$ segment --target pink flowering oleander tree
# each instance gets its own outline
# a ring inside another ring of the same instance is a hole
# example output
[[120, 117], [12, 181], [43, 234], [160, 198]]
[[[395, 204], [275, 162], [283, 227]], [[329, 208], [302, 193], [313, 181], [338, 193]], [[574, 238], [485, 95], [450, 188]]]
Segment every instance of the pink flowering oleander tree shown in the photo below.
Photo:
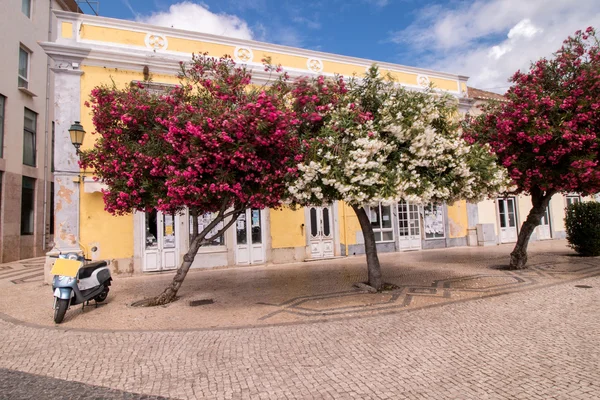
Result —
[[507, 168], [516, 187], [515, 193], [530, 193], [533, 206], [519, 233], [518, 239], [510, 259], [510, 269], [521, 269], [526, 267], [528, 242], [533, 231], [539, 225], [552, 196], [557, 193], [577, 192], [586, 195], [600, 192], [600, 49], [595, 30], [590, 27], [584, 32], [579, 31], [567, 39], [551, 59], [542, 59], [533, 64], [527, 73], [518, 71], [511, 79], [512, 85], [506, 95], [507, 101], [484, 106], [482, 115], [468, 121], [465, 127], [465, 135], [468, 140], [489, 145], [501, 164]]
[[[298, 121], [293, 110], [286, 107], [280, 84], [276, 83], [266, 88], [251, 87], [251, 75], [245, 68], [239, 67], [229, 58], [216, 59], [200, 54], [188, 64], [182, 64], [181, 85], [164, 94], [151, 93], [141, 84], [122, 89], [102, 85], [92, 90], [90, 103], [97, 139], [93, 148], [83, 153], [81, 166], [94, 169], [94, 175], [109, 187], [103, 193], [106, 211], [116, 215], [153, 209], [174, 215], [188, 208], [193, 221], [190, 246], [172, 281], [160, 295], [149, 301], [149, 305], [162, 305], [174, 300], [201, 245], [223, 234], [247, 208], [279, 207], [287, 185], [297, 174], [297, 164], [303, 160], [300, 150], [302, 146], [295, 133]], [[198, 217], [206, 213], [215, 213], [212, 222], [198, 233]], [[223, 227], [214, 233], [217, 226]]]

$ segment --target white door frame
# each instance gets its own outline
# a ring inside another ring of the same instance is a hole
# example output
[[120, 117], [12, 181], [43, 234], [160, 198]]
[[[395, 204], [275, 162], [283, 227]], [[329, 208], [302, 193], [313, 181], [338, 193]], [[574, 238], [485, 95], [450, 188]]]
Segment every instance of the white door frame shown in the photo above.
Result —
[[[259, 209], [246, 209], [245, 212], [240, 215], [234, 225], [233, 233], [234, 239], [234, 259], [236, 265], [245, 265], [262, 264], [266, 262], [266, 234], [267, 232], [265, 228], [266, 222], [266, 210], [262, 209], [261, 208], [259, 220], [261, 232], [261, 243], [252, 243], [252, 222], [253, 212]], [[242, 223], [245, 224], [246, 236], [246, 244], [239, 244], [237, 239], [238, 225]]]
[[146, 245], [146, 213], [138, 211], [134, 217], [134, 223], [137, 227], [136, 231], [139, 236], [139, 240], [134, 241], [139, 243], [141, 259], [141, 268], [143, 272], [155, 272], [169, 270], [173, 270], [179, 267], [181, 238], [182, 233], [180, 215], [175, 215], [173, 220], [174, 236], [174, 247], [166, 247], [165, 242], [164, 227], [165, 217], [163, 213], [157, 211], [157, 232], [156, 245], [148, 249]]
[[[498, 223], [498, 237], [500, 243], [512, 243], [516, 242], [518, 237], [519, 227], [518, 207], [517, 198], [513, 196], [509, 196], [511, 197], [499, 198], [496, 199], [496, 216]], [[513, 207], [514, 223], [514, 227], [510, 227], [509, 224], [510, 220], [508, 216], [508, 202], [512, 200]], [[505, 216], [504, 221], [500, 213], [500, 203], [501, 201], [505, 202], [506, 209], [504, 215]], [[506, 227], [502, 228], [502, 222], [505, 222]]]
[[[313, 259], [326, 258], [336, 256], [336, 242], [335, 237], [336, 227], [336, 223], [334, 215], [336, 208], [333, 203], [325, 206], [311, 206], [305, 207], [305, 214], [306, 238], [308, 245], [308, 256]], [[311, 210], [315, 209], [316, 226], [313, 226], [311, 216]], [[325, 234], [328, 227], [329, 234]], [[326, 210], [327, 217], [324, 216]]]
[[[397, 244], [400, 251], [411, 250], [418, 250], [422, 249], [422, 242], [421, 211], [421, 207], [415, 204], [413, 204], [407, 201], [401, 201], [394, 204], [395, 209], [393, 213], [396, 217]], [[400, 207], [401, 203], [406, 204], [406, 218], [401, 219], [406, 222], [406, 226], [400, 227], [401, 216]], [[417, 216], [415, 221], [414, 215], [415, 211]], [[408, 228], [408, 235], [402, 234], [406, 232]], [[414, 234], [416, 229], [418, 232]]]

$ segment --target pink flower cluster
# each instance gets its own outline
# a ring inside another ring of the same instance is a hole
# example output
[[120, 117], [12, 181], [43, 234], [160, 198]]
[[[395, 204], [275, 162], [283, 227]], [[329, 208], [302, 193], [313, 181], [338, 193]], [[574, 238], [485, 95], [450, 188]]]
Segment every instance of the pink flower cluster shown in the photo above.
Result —
[[[286, 106], [281, 88], [276, 86], [259, 91], [249, 87], [251, 76], [246, 69], [236, 66], [230, 58], [213, 59], [204, 55], [194, 56], [191, 65], [182, 65], [182, 84], [168, 93], [160, 95], [149, 93], [142, 84], [121, 90], [106, 86], [94, 88], [89, 104], [92, 109], [94, 125], [98, 138], [93, 149], [83, 154], [82, 165], [94, 169], [96, 175], [109, 187], [104, 193], [105, 209], [114, 214], [123, 214], [138, 210], [156, 209], [171, 213], [187, 207], [194, 207], [204, 212], [216, 211], [225, 206], [262, 208], [279, 206], [288, 182], [297, 175], [296, 164], [302, 160], [302, 145], [296, 130], [301, 121], [295, 111]], [[315, 121], [319, 112], [316, 108], [311, 114]], [[311, 97], [307, 102], [318, 103]]]
[[573, 37], [569, 37], [552, 59], [542, 59], [532, 65], [531, 69], [526, 73], [518, 71], [512, 78], [513, 85], [506, 94], [507, 102], [484, 106], [482, 115], [466, 125], [465, 138], [471, 142], [478, 141], [489, 144], [501, 163], [507, 168], [519, 191], [530, 192], [534, 189], [590, 194], [600, 192], [600, 170], [598, 161], [600, 157], [600, 103], [600, 51], [594, 29], [590, 27], [584, 32], [578, 31]]

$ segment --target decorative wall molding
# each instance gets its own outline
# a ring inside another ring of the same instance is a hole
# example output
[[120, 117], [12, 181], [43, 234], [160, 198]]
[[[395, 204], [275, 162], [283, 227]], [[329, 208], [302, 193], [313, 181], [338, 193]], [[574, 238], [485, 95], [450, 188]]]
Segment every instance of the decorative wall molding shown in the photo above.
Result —
[[236, 46], [233, 56], [235, 61], [243, 63], [249, 63], [253, 61], [254, 54], [251, 48], [246, 46]]
[[105, 184], [100, 180], [95, 180], [92, 178], [86, 176], [83, 180], [84, 188], [84, 192], [87, 193], [93, 193], [97, 192], [101, 193], [103, 189], [104, 190], [108, 190], [108, 186]]
[[137, 80], [133, 80], [129, 83], [132, 85], [136, 85], [141, 84], [146, 91], [150, 93], [157, 94], [164, 94], [168, 93], [178, 85], [164, 83], [154, 82], [149, 82]]
[[430, 80], [428, 76], [422, 74], [418, 74], [417, 77], [417, 84], [422, 87], [428, 87], [430, 83]]
[[312, 72], [317, 73], [321, 73], [323, 70], [323, 63], [320, 59], [316, 58], [308, 58], [306, 63], [307, 65], [307, 69]]
[[165, 35], [161, 34], [153, 33], [148, 33], [145, 38], [145, 43], [146, 47], [150, 49], [155, 51], [160, 50], [166, 50], [168, 46], [168, 41]]

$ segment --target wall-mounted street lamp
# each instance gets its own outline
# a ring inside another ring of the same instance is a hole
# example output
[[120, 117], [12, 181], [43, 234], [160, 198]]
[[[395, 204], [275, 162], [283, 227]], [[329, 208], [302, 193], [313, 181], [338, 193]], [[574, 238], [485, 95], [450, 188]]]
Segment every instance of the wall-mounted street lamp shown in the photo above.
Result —
[[79, 121], [74, 121], [74, 123], [70, 126], [69, 130], [71, 141], [76, 150], [77, 155], [81, 154], [80, 153], [80, 147], [82, 144], [86, 133]]
[[[80, 123], [80, 121], [75, 121], [68, 130], [69, 132], [71, 141], [76, 150], [76, 153], [80, 158], [81, 154], [80, 148], [83, 142], [86, 133], [83, 127]], [[80, 211], [81, 198], [82, 197], [78, 196], [78, 209], [77, 213], [78, 217], [78, 227], [81, 225], [79, 219], [81, 218]], [[83, 174], [79, 173], [78, 183], [83, 183]], [[91, 248], [92, 253], [93, 252], [97, 251], [97, 247], [95, 246]], [[80, 236], [80, 232], [78, 228], [77, 241], [79, 242]]]

